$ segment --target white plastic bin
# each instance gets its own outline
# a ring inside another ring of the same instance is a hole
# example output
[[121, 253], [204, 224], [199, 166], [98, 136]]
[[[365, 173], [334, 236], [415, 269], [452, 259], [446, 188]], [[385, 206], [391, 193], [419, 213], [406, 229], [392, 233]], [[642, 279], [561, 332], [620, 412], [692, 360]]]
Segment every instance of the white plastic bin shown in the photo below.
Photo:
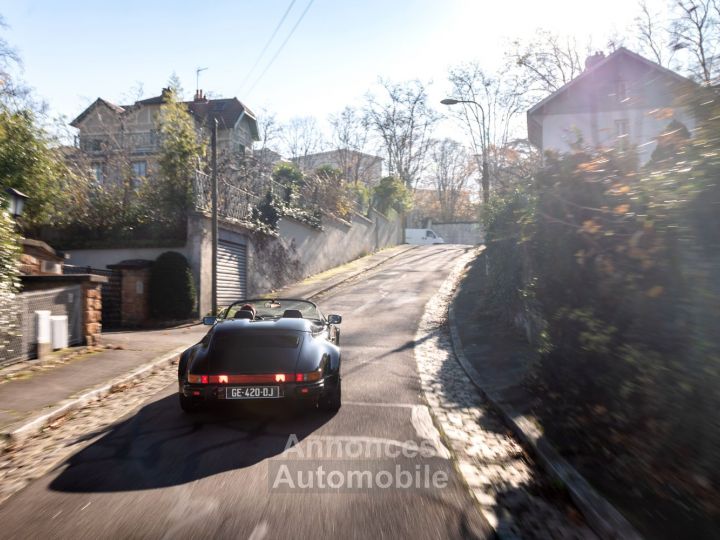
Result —
[[36, 336], [36, 343], [41, 344], [47, 344], [51, 342], [51, 332], [50, 323], [51, 311], [47, 310], [35, 310], [36, 320], [36, 327], [37, 331]]
[[50, 320], [52, 339], [52, 346], [53, 350], [63, 349], [68, 347], [68, 317], [65, 315], [60, 315], [56, 316], [51, 316]]

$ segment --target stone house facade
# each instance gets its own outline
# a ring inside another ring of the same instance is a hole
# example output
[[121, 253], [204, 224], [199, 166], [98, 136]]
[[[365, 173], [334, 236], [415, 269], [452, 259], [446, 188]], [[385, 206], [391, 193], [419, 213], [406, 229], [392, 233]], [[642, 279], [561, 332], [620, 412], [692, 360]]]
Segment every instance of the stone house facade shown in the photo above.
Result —
[[[164, 88], [161, 95], [137, 101], [131, 105], [116, 105], [100, 97], [69, 124], [78, 130], [76, 145], [86, 156], [98, 182], [102, 183], [117, 174], [113, 160], [114, 156], [123, 156], [130, 161], [133, 177], [140, 178], [150, 176], [157, 163], [157, 157], [160, 147], [159, 124], [158, 119], [161, 108], [171, 95], [171, 89]], [[253, 142], [259, 140], [257, 123], [254, 113], [236, 98], [209, 99], [199, 90], [192, 101], [183, 102], [193, 118], [199, 132], [208, 137], [210, 121], [215, 117], [218, 121], [218, 155], [242, 154], [251, 151]]]

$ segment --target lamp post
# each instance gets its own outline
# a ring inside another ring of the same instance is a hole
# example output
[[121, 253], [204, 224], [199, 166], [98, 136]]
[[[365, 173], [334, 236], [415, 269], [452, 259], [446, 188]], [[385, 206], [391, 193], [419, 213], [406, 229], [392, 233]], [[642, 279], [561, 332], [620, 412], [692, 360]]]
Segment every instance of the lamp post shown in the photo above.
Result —
[[14, 188], [6, 188], [5, 192], [8, 196], [9, 202], [9, 206], [8, 210], [17, 223], [17, 220], [22, 213], [24, 208], [25, 203], [29, 197], [23, 193], [19, 191]]
[[[486, 152], [486, 144], [482, 144], [485, 134], [481, 133], [482, 163], [477, 163], [481, 168], [481, 179], [483, 204], [486, 205], [489, 201], [489, 173]], [[481, 113], [482, 123], [482, 129], [484, 129], [485, 123], [485, 114], [484, 109], [481, 104], [473, 100], [463, 100], [452, 98], [444, 98], [440, 103], [444, 105], [450, 106], [458, 104], [473, 104], [478, 107]]]
[[217, 142], [218, 120], [213, 116], [211, 124], [211, 162], [212, 170], [211, 185], [212, 189], [211, 193], [212, 199], [211, 237], [212, 247], [211, 282], [211, 294], [212, 298], [211, 305], [211, 312], [212, 316], [218, 316], [217, 293], [218, 286], [217, 271], [218, 231], [218, 190], [217, 167]]

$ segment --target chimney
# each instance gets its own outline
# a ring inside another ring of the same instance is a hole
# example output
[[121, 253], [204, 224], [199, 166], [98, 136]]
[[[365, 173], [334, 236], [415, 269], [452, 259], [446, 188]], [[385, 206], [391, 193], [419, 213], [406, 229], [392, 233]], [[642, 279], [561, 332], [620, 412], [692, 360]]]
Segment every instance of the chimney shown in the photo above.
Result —
[[596, 51], [596, 53], [587, 57], [585, 61], [585, 70], [588, 70], [592, 68], [601, 61], [605, 58], [605, 54], [600, 51]]
[[194, 102], [206, 102], [207, 100], [203, 93], [202, 89], [197, 89], [195, 94], [194, 97]]

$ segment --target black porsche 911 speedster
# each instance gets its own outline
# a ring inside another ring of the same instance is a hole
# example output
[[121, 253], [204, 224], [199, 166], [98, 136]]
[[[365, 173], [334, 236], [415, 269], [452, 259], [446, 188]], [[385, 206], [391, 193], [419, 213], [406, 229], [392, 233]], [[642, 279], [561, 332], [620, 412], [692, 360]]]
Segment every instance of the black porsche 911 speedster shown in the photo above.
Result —
[[340, 331], [336, 326], [343, 319], [338, 315], [324, 316], [313, 302], [297, 299], [252, 299], [235, 302], [223, 311], [220, 317], [205, 317], [202, 322], [213, 326], [204, 338], [181, 355], [178, 370], [180, 407], [187, 412], [195, 411], [200, 405], [211, 402], [228, 403], [237, 400], [291, 400], [317, 406], [324, 411], [337, 411], [341, 405], [340, 349], [339, 344]]

